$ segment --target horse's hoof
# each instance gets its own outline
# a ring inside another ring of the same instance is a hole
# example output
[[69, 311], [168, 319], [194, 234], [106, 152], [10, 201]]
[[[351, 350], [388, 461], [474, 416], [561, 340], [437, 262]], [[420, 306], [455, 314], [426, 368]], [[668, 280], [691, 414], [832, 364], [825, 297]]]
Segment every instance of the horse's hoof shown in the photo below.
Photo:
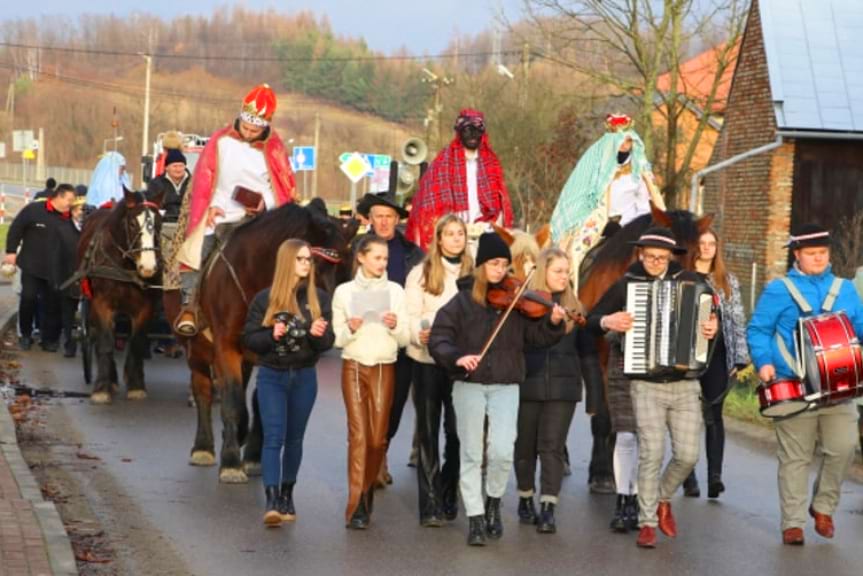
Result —
[[138, 401], [147, 399], [147, 392], [144, 390], [129, 390], [126, 396], [127, 400], [134, 401]]
[[107, 405], [111, 404], [112, 400], [111, 395], [106, 392], [93, 392], [90, 397], [91, 404], [96, 405]]
[[110, 386], [112, 394], [113, 393], [117, 393], [119, 390], [119, 384], [116, 382], [112, 382]]
[[216, 461], [214, 453], [203, 450], [197, 450], [192, 452], [190, 457], [189, 464], [193, 466], [200, 466], [207, 467], [216, 465]]
[[261, 476], [261, 466], [260, 462], [253, 462], [243, 462], [243, 469], [247, 475], [247, 476], [254, 477]]
[[230, 484], [240, 484], [248, 482], [247, 474], [242, 469], [222, 468], [219, 473], [219, 478], [220, 482]]

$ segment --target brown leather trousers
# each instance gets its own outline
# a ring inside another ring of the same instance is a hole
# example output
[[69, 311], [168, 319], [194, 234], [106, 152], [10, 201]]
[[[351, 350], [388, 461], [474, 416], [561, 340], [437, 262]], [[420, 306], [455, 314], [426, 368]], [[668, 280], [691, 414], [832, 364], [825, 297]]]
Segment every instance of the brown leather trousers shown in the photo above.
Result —
[[342, 388], [348, 423], [348, 473], [349, 493], [345, 522], [349, 522], [359, 503], [361, 498], [366, 498], [367, 511], [371, 514], [372, 500], [372, 487], [386, 452], [388, 424], [393, 397], [395, 381], [395, 364], [380, 364], [373, 366], [364, 366], [353, 360], [344, 360], [342, 372]]

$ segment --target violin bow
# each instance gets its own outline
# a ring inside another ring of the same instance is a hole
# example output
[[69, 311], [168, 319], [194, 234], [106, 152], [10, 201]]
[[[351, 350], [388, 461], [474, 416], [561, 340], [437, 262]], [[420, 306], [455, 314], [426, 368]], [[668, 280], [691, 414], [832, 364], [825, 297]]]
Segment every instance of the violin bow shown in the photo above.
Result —
[[530, 271], [510, 304], [496, 325], [494, 330], [487, 340], [482, 349], [477, 366], [481, 363], [492, 344], [498, 335], [504, 324], [517, 304], [519, 300], [526, 290], [535, 271], [535, 268]]

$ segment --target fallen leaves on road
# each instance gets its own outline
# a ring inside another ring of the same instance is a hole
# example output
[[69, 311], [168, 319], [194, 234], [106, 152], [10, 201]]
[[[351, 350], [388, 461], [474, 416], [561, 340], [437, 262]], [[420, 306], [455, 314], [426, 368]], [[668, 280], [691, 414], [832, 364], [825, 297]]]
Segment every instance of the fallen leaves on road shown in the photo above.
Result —
[[76, 452], [76, 458], [84, 460], [94, 460], [99, 461], [102, 459], [98, 456], [82, 451], [84, 450], [80, 450]]
[[113, 560], [110, 558], [102, 557], [98, 557], [90, 550], [75, 550], [75, 557], [77, 561], [88, 563], [108, 563]]

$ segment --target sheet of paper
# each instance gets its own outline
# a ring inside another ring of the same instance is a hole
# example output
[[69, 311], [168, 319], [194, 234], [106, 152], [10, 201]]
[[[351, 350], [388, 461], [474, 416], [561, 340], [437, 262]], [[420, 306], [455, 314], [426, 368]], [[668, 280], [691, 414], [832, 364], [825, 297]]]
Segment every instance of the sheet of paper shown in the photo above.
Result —
[[351, 305], [351, 317], [361, 317], [365, 323], [374, 322], [381, 323], [383, 314], [390, 311], [390, 295], [388, 290], [377, 290], [373, 291], [354, 292]]

